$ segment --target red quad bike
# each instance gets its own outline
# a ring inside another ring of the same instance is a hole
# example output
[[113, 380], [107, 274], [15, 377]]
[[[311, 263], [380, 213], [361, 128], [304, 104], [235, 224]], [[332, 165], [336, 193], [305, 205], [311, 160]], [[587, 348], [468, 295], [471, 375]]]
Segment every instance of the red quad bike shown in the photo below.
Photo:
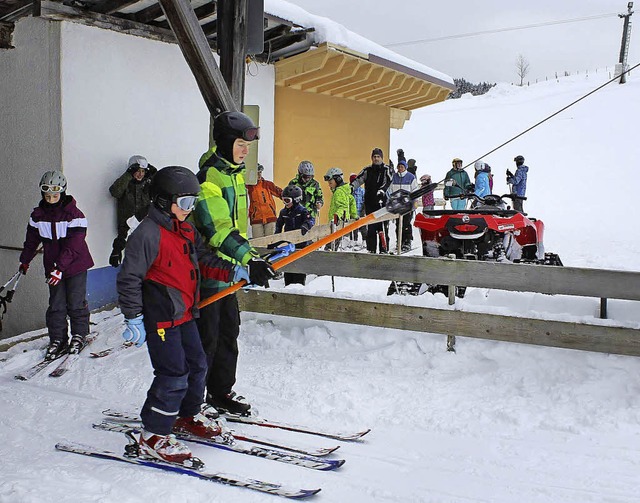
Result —
[[[414, 226], [420, 229], [424, 256], [437, 257], [452, 255], [459, 259], [552, 265], [563, 266], [558, 254], [545, 252], [543, 241], [544, 225], [542, 221], [513, 210], [506, 204], [505, 199], [527, 199], [513, 194], [497, 195], [488, 195], [483, 198], [472, 194], [463, 194], [457, 197], [472, 200], [472, 208], [463, 210], [426, 210], [415, 217]], [[448, 295], [447, 285], [433, 285], [398, 282], [392, 282], [387, 295], [396, 293], [417, 295], [426, 291], [433, 293], [441, 292]], [[456, 295], [463, 298], [466, 287], [457, 287]]]

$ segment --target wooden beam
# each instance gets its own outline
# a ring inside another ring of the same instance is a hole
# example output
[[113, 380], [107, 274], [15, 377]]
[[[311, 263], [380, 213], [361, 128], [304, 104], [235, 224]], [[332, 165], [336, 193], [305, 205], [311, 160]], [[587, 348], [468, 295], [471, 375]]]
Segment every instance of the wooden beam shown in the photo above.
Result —
[[19, 20], [19, 19], [28, 15], [32, 12], [32, 8], [33, 0], [17, 0], [17, 1], [10, 3], [10, 10], [4, 14], [0, 16], [0, 22], [13, 22]]
[[98, 13], [105, 14], [113, 14], [113, 13], [126, 8], [137, 3], [140, 0], [106, 0], [101, 2], [98, 2], [91, 6], [91, 10]]
[[41, 17], [47, 19], [61, 21], [70, 21], [116, 31], [171, 43], [176, 43], [176, 38], [171, 31], [136, 22], [130, 20], [93, 12], [65, 5], [61, 3], [48, 0], [43, 0], [40, 2], [41, 8]]
[[453, 284], [459, 286], [489, 288], [505, 290], [582, 296], [586, 297], [640, 300], [640, 272], [580, 268], [446, 259], [417, 256], [400, 256], [341, 252], [337, 253], [316, 251], [285, 267], [284, 271], [371, 279], [422, 282], [433, 284]]
[[241, 111], [244, 100], [245, 74], [245, 60], [247, 52], [247, 0], [218, 0], [218, 34], [217, 38], [221, 72], [235, 102]]
[[0, 49], [10, 49], [15, 48], [11, 44], [12, 40], [12, 36], [15, 25], [13, 23], [5, 22], [0, 22]]
[[204, 34], [192, 7], [188, 0], [159, 0], [185, 58], [195, 78], [202, 95], [211, 115], [215, 116], [220, 111], [237, 111], [239, 107], [226, 84], [210, 49], [209, 44]]
[[256, 290], [247, 290], [237, 295], [241, 311], [250, 311], [266, 314], [405, 330], [430, 334], [446, 334], [484, 339], [634, 356], [640, 356], [640, 330], [631, 328], [553, 321], [460, 311], [449, 309], [435, 309], [330, 297], [321, 297]]
[[381, 78], [385, 71], [384, 68], [368, 63], [367, 62], [354, 78], [352, 82], [327, 91], [320, 91], [332, 96], [341, 97], [347, 92], [360, 90]]
[[[216, 9], [215, 4], [209, 3], [201, 6], [195, 9], [194, 11], [199, 21], [207, 18], [214, 14]], [[155, 19], [159, 17], [163, 17], [164, 14], [161, 8], [160, 4], [156, 4], [144, 10], [150, 10], [146, 17], [153, 15], [156, 8], [160, 9], [160, 14], [147, 21], [147, 22], [151, 22]], [[164, 20], [153, 23], [156, 26], [164, 27], [170, 29], [168, 21]], [[138, 14], [144, 11], [140, 11]]]
[[368, 92], [375, 91], [381, 89], [385, 89], [388, 87], [396, 73], [385, 68], [381, 68], [381, 73], [375, 77], [377, 78], [366, 86], [337, 94], [335, 95], [341, 97], [348, 99], [358, 99], [358, 97]]

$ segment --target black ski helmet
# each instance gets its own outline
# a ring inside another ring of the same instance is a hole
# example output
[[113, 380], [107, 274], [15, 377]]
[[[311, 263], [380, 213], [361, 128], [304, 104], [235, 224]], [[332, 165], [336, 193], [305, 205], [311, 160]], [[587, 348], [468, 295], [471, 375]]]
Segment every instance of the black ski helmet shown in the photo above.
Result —
[[523, 165], [525, 160], [523, 156], [521, 155], [519, 155], [514, 158], [514, 162], [515, 162], [517, 166], [519, 166]]
[[292, 199], [295, 203], [299, 203], [302, 199], [302, 190], [299, 186], [291, 184], [284, 188], [282, 195], [283, 198], [287, 197]]
[[213, 127], [213, 138], [217, 146], [216, 154], [234, 164], [233, 153], [233, 145], [236, 139], [241, 138], [247, 141], [253, 141], [259, 139], [259, 127], [256, 127], [250, 117], [241, 112], [223, 112], [215, 117]]
[[192, 171], [187, 168], [180, 166], [168, 166], [159, 170], [152, 179], [150, 189], [150, 194], [153, 202], [158, 208], [167, 213], [171, 214], [171, 205], [175, 202], [178, 197], [186, 195], [197, 195], [200, 191], [200, 185], [196, 176]]

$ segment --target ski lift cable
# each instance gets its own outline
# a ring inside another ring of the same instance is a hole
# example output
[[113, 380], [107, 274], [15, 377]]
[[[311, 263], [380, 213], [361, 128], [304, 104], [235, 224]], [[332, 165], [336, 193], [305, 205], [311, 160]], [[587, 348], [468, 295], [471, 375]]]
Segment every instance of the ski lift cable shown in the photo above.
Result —
[[588, 93], [569, 104], [533, 125], [481, 156], [476, 159], [462, 168], [464, 170], [475, 164], [475, 162], [484, 158], [532, 130], [557, 115], [586, 98], [600, 90], [615, 81], [619, 80], [621, 76], [640, 66], [640, 63], [638, 63], [624, 71], [619, 75], [614, 76], [613, 78], [594, 89]]

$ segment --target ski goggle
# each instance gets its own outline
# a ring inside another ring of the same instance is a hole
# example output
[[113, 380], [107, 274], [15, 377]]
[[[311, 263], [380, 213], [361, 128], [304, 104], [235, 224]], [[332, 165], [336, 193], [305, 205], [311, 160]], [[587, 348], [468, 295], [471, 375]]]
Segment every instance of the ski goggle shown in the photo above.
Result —
[[64, 191], [63, 187], [59, 185], [55, 185], [43, 184], [40, 187], [41, 192], [50, 193], [59, 193]]
[[192, 211], [199, 196], [193, 195], [187, 195], [181, 196], [176, 198], [175, 203], [181, 210], [186, 211]]
[[260, 137], [260, 128], [258, 127], [250, 127], [242, 131], [242, 138], [247, 141], [251, 141], [258, 140]]
[[293, 202], [293, 199], [289, 197], [283, 197], [282, 199], [285, 204], [289, 204]]

